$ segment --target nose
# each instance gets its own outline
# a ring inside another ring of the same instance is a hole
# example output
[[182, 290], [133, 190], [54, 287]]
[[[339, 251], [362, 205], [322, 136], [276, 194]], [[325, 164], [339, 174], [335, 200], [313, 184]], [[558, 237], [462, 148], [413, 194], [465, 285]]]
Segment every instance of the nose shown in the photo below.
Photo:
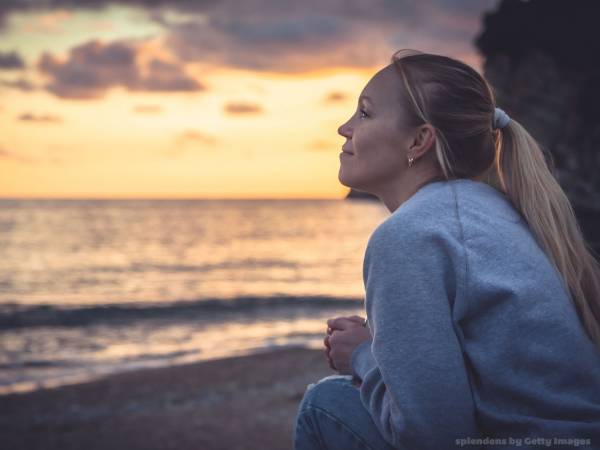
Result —
[[347, 138], [351, 138], [352, 136], [352, 131], [350, 126], [349, 125], [349, 121], [347, 121], [338, 128], [338, 133], [342, 136]]

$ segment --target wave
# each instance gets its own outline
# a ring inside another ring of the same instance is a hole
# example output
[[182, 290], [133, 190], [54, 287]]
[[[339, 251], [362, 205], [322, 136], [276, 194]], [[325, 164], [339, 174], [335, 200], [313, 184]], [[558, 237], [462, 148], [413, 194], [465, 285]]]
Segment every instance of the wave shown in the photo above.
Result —
[[[251, 269], [287, 268], [294, 269], [300, 267], [300, 263], [294, 261], [275, 259], [260, 259], [249, 258], [237, 261], [225, 261], [217, 263], [195, 264], [170, 264], [148, 263], [133, 263], [127, 266], [122, 267], [116, 266], [99, 266], [90, 268], [93, 272], [114, 273], [141, 273], [154, 271], [163, 273], [168, 272], [204, 272], [220, 270]], [[303, 267], [307, 267], [307, 264], [302, 264]]]
[[268, 310], [269, 313], [302, 308], [321, 309], [332, 308], [361, 307], [363, 299], [323, 296], [278, 296], [276, 297], [239, 297], [231, 299], [208, 299], [188, 301], [178, 301], [165, 304], [149, 303], [111, 304], [87, 306], [43, 305], [25, 305], [13, 303], [0, 305], [0, 330], [35, 327], [77, 327], [106, 322], [122, 322], [151, 319], [171, 319], [188, 320], [207, 318], [209, 314], [222, 313], [245, 313]]
[[16, 369], [39, 368], [64, 367], [76, 365], [73, 362], [64, 360], [30, 360], [28, 361], [17, 361], [9, 363], [0, 363], [0, 370], [12, 370]]
[[[86, 364], [86, 361], [75, 359], [70, 360], [64, 359], [55, 359], [51, 360], [22, 360], [4, 363], [0, 363], [0, 370], [16, 370], [42, 368], [52, 368], [81, 367]], [[181, 350], [164, 353], [146, 353], [118, 358], [113, 363], [127, 364], [136, 363], [147, 361], [154, 361], [167, 360], [199, 353], [201, 351], [196, 350]]]

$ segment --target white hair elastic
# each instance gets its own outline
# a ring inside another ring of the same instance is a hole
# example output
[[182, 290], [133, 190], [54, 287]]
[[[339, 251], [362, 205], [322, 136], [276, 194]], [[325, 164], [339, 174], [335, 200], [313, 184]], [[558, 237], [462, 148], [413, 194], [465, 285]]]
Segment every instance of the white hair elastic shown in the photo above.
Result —
[[499, 108], [495, 108], [494, 117], [494, 129], [498, 128], [502, 128], [506, 126], [509, 122], [510, 121], [510, 117], [506, 113], [505, 111]]

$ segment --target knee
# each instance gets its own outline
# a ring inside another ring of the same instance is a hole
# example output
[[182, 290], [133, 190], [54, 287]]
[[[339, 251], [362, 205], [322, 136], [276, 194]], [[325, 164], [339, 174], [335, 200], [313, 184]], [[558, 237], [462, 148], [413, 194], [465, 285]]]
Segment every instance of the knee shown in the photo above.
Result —
[[301, 401], [294, 427], [294, 449], [299, 450], [323, 448], [332, 449], [343, 449], [363, 447], [367, 447], [357, 433], [363, 426], [363, 420], [369, 417], [360, 402], [359, 390], [352, 383], [351, 377], [337, 375], [326, 377], [308, 386]]
[[337, 406], [348, 395], [349, 389], [354, 390], [356, 389], [352, 386], [351, 377], [345, 376], [336, 375], [323, 378], [315, 383], [308, 385], [299, 407], [300, 412], [317, 407], [317, 408], [328, 411]]

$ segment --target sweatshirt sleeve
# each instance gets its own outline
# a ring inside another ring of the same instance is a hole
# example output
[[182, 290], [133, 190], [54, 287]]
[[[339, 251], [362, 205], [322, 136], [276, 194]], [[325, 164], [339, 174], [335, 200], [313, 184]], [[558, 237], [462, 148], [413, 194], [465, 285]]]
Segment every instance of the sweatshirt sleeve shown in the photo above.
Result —
[[353, 375], [361, 379], [360, 397], [384, 439], [397, 448], [408, 449], [436, 450], [455, 447], [456, 439], [469, 437], [476, 438], [479, 434], [475, 417], [475, 408], [460, 344], [453, 327], [451, 308], [458, 290], [462, 295], [466, 273], [462, 243], [443, 228], [425, 228], [419, 223], [403, 223], [400, 227], [390, 221], [383, 223], [372, 235], [365, 254], [364, 277], [366, 293], [366, 307], [372, 339], [362, 343], [353, 351], [351, 362]]

